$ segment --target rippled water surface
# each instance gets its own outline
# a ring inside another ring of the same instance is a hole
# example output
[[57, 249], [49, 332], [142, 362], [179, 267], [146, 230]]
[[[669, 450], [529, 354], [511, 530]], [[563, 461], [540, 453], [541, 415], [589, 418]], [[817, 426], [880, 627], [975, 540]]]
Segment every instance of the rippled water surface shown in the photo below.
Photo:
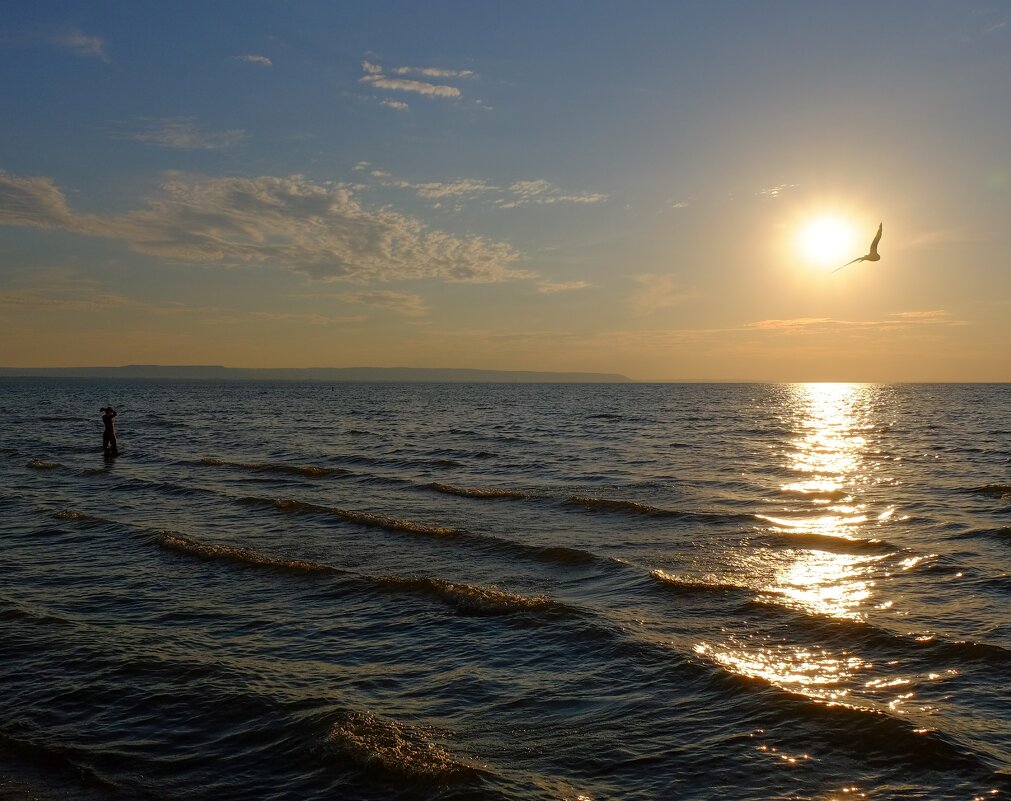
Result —
[[[0, 394], [0, 798], [175, 799], [964, 799], [1005, 797], [1011, 787], [1011, 385], [393, 385], [3, 380]], [[102, 458], [100, 408], [115, 405], [122, 455]]]

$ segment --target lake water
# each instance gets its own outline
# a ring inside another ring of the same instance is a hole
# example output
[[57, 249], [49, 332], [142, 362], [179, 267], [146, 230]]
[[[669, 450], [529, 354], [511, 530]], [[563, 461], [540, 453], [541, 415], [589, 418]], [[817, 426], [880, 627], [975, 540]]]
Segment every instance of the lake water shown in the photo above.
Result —
[[[1011, 385], [511, 385], [125, 382], [6, 379], [0, 390], [0, 798], [163, 799], [965, 799], [1007, 797], [1011, 781]], [[121, 456], [102, 457], [100, 407], [116, 405]]]

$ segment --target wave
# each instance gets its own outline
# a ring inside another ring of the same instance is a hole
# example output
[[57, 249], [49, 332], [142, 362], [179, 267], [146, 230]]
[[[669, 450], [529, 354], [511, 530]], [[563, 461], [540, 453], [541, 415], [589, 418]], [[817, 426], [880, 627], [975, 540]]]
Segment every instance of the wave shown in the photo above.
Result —
[[157, 533], [155, 541], [158, 545], [166, 549], [191, 555], [208, 560], [220, 560], [284, 571], [312, 573], [336, 572], [334, 568], [326, 565], [309, 561], [284, 559], [267, 555], [251, 549], [219, 544], [210, 544], [197, 541], [174, 532], [165, 531]]
[[704, 576], [692, 577], [669, 573], [661, 569], [654, 569], [649, 572], [651, 577], [665, 586], [673, 587], [686, 592], [726, 592], [730, 591], [745, 592], [770, 592], [769, 590], [752, 587], [745, 584], [741, 584], [709, 574]]
[[866, 763], [892, 767], [900, 761], [913, 769], [966, 771], [978, 780], [988, 781], [995, 775], [986, 757], [973, 751], [956, 736], [937, 729], [923, 727], [886, 709], [876, 707], [855, 699], [851, 702], [818, 700], [763, 677], [743, 674], [723, 664], [705, 649], [695, 650], [708, 663], [713, 681], [722, 684], [742, 702], [758, 705], [765, 723], [765, 731], [773, 732], [787, 741], [797, 738], [798, 745], [804, 740], [808, 722], [830, 742], [834, 751], [848, 751]]
[[100, 417], [92, 418], [79, 416], [47, 415], [38, 417], [39, 421], [54, 422], [90, 422], [93, 420], [100, 423]]
[[1011, 544], [1011, 526], [1004, 526], [998, 528], [974, 529], [960, 534], [961, 537], [983, 537], [993, 539], [1007, 544]]
[[25, 466], [31, 468], [41, 470], [51, 470], [63, 468], [63, 464], [55, 462], [46, 462], [36, 458], [32, 458]]
[[890, 541], [875, 538], [869, 539], [854, 537], [849, 537], [821, 532], [798, 529], [777, 529], [763, 531], [763, 537], [784, 542], [794, 546], [798, 544], [832, 552], [855, 554], [872, 553], [894, 553], [904, 550]]
[[254, 472], [263, 472], [299, 475], [313, 478], [340, 475], [350, 475], [350, 471], [342, 468], [313, 466], [300, 466], [276, 463], [247, 463], [223, 460], [212, 458], [204, 458], [200, 460], [200, 464], [207, 466], [225, 467], [248, 470]]
[[475, 779], [483, 772], [481, 768], [465, 760], [455, 757], [445, 748], [432, 739], [432, 732], [424, 728], [411, 726], [367, 712], [348, 713], [332, 726], [327, 736], [328, 746], [342, 756], [364, 767], [378, 769], [410, 779], [438, 782]]
[[451, 536], [461, 532], [457, 528], [436, 526], [405, 519], [335, 507], [330, 509], [331, 513], [347, 521], [368, 527], [374, 527], [393, 532], [399, 532], [440, 536]]
[[785, 497], [804, 500], [841, 501], [851, 497], [852, 493], [845, 489], [823, 490], [780, 489], [776, 493]]
[[53, 515], [54, 518], [59, 520], [80, 522], [89, 523], [106, 524], [112, 522], [103, 518], [77, 511], [68, 509], [55, 512]]
[[239, 502], [248, 505], [269, 507], [282, 511], [298, 514], [335, 515], [349, 522], [394, 532], [429, 535], [448, 538], [500, 555], [507, 555], [567, 566], [591, 564], [600, 560], [599, 556], [578, 548], [551, 545], [545, 546], [528, 544], [488, 534], [475, 533], [460, 528], [437, 526], [415, 521], [383, 515], [336, 508], [293, 499], [281, 498], [274, 499], [252, 496], [240, 498]]
[[592, 553], [581, 549], [564, 546], [544, 546], [535, 550], [533, 555], [540, 560], [570, 565], [583, 565], [595, 562], [600, 558]]
[[20, 452], [16, 449], [4, 446], [0, 448], [0, 454], [8, 456], [15, 456]]
[[970, 488], [967, 491], [971, 493], [984, 495], [994, 497], [1003, 500], [1011, 499], [1011, 485], [1005, 484], [988, 484], [986, 485]]
[[727, 514], [664, 509], [635, 501], [586, 496], [571, 496], [562, 503], [567, 506], [584, 508], [592, 511], [615, 512], [647, 517], [664, 518], [672, 518], [690, 520], [721, 520], [730, 521], [755, 520], [752, 515], [731, 513]]
[[325, 506], [286, 498], [271, 499], [256, 497], [242, 498], [240, 502], [251, 505], [270, 506], [282, 511], [328, 513], [344, 520], [364, 526], [383, 529], [387, 531], [442, 536], [450, 536], [462, 533], [460, 529], [432, 525], [410, 520], [372, 513]]
[[751, 599], [741, 607], [741, 614], [752, 618], [756, 613], [763, 612], [786, 618], [791, 627], [808, 633], [820, 643], [842, 642], [849, 648], [855, 640], [866, 647], [879, 648], [891, 653], [898, 650], [912, 657], [923, 658], [931, 665], [936, 665], [939, 660], [950, 660], [958, 663], [979, 662], [1001, 665], [1011, 664], [1011, 650], [995, 644], [971, 640], [955, 640], [932, 636], [921, 636], [893, 631], [866, 621], [832, 617], [813, 613], [782, 604], [778, 599], [771, 597], [772, 591], [762, 590], [762, 596]]
[[186, 428], [190, 427], [189, 424], [183, 421], [152, 416], [147, 418], [146, 425], [162, 428], [174, 429], [177, 428]]
[[407, 578], [384, 575], [373, 580], [381, 586], [416, 592], [443, 601], [456, 609], [459, 614], [479, 616], [486, 615], [502, 615], [520, 613], [535, 613], [559, 616], [571, 611], [568, 607], [543, 596], [525, 596], [504, 591], [494, 587], [483, 587], [432, 578]]
[[[63, 746], [55, 745], [43, 745], [0, 732], [0, 748], [4, 752], [15, 755], [19, 761], [33, 766], [40, 771], [40, 777], [73, 776], [76, 780], [75, 785], [79, 783], [90, 790], [96, 788], [105, 791], [102, 795], [106, 797], [119, 798], [123, 797], [118, 786], [82, 763], [79, 759], [75, 758], [71, 749]], [[0, 782], [0, 799], [24, 799], [31, 801], [41, 798], [52, 798], [58, 795], [45, 792], [46, 788], [25, 785], [24, 795], [20, 795], [20, 788], [12, 788], [6, 776]], [[93, 792], [88, 792], [83, 798], [94, 798]], [[11, 789], [18, 789], [18, 794], [8, 793]], [[43, 790], [43, 795], [39, 794], [36, 790]], [[69, 797], [59, 793], [63, 797]]]
[[0, 622], [15, 621], [28, 621], [35, 625], [73, 626], [73, 623], [65, 618], [43, 612], [28, 610], [18, 606], [11, 606], [0, 610]]
[[424, 487], [441, 493], [471, 498], [484, 499], [525, 499], [532, 496], [522, 492], [510, 490], [487, 488], [463, 488], [434, 482], [424, 485]]

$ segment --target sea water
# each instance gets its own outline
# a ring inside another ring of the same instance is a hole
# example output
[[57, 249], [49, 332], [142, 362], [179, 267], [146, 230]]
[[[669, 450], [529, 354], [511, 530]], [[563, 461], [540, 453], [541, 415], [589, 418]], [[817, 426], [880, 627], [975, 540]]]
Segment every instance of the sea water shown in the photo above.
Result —
[[[0, 797], [112, 799], [965, 799], [1003, 797], [1011, 785], [1011, 385], [712, 385], [354, 384], [6, 379], [0, 390]], [[115, 405], [121, 456], [104, 458], [100, 407]]]

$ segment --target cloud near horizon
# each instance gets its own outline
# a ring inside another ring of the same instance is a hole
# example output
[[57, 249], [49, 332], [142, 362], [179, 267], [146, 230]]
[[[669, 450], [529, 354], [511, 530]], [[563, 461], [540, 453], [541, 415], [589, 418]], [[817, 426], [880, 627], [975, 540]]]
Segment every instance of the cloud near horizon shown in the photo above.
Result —
[[318, 183], [301, 176], [242, 178], [195, 178], [171, 174], [157, 195], [146, 199], [142, 208], [125, 214], [105, 215], [78, 212], [69, 208], [64, 194], [49, 177], [19, 177], [0, 171], [0, 224], [55, 229], [120, 241], [136, 252], [192, 263], [268, 264], [324, 282], [345, 280], [364, 283], [411, 279], [439, 279], [452, 282], [487, 283], [534, 276], [511, 266], [521, 255], [506, 243], [489, 241], [479, 236], [455, 236], [388, 208], [370, 209], [362, 204], [347, 185], [330, 182]]
[[890, 331], [929, 327], [950, 327], [967, 325], [966, 321], [954, 318], [952, 314], [944, 310], [928, 310], [924, 311], [909, 311], [893, 313], [880, 320], [849, 320], [819, 317], [783, 319], [768, 319], [745, 324], [742, 330], [772, 332], [788, 334], [835, 333], [843, 332]]

